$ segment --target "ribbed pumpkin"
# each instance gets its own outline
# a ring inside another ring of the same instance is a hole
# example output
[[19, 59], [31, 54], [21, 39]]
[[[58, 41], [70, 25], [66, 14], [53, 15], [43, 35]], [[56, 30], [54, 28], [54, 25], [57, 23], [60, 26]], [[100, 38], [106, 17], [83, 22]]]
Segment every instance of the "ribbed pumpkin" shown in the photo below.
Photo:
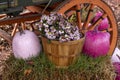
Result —
[[[85, 37], [85, 42], [83, 48], [83, 53], [95, 58], [101, 56], [103, 56], [107, 54], [110, 48], [110, 33], [108, 32], [103, 32], [100, 30], [104, 30], [108, 28], [109, 26], [109, 24], [107, 23], [109, 23], [107, 18], [106, 18], [102, 20], [99, 25], [95, 26], [94, 30], [88, 31], [86, 32]], [[99, 12], [98, 12], [93, 20], [93, 22], [95, 22], [101, 17], [103, 13]]]
[[101, 56], [106, 55], [108, 53], [110, 46], [110, 34], [107, 32], [93, 31], [88, 31], [87, 33], [86, 31], [85, 42], [83, 48], [83, 53], [84, 53], [90, 56], [95, 58]]
[[24, 30], [21, 32], [17, 32], [13, 38], [12, 45], [13, 52], [15, 57], [17, 58], [26, 60], [27, 59], [38, 56], [41, 51], [41, 45], [39, 39], [34, 32], [32, 32], [28, 30]]
[[115, 80], [120, 80], [120, 62], [114, 62], [113, 65], [115, 69], [116, 75], [116, 76]]

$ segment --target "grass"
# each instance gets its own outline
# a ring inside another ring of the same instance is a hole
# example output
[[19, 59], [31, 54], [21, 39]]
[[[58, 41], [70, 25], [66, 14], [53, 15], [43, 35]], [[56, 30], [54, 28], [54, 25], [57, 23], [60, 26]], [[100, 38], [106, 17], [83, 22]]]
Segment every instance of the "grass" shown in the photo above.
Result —
[[71, 65], [66, 69], [61, 69], [55, 68], [55, 66], [50, 62], [49, 61], [43, 53], [41, 53], [41, 55], [28, 61], [27, 61], [16, 59], [12, 56], [6, 61], [5, 66], [6, 67], [2, 75], [2, 80], [114, 80], [115, 75], [114, 70], [110, 62], [110, 58], [109, 56], [101, 57], [95, 59], [88, 57], [84, 55], [81, 55], [75, 63]]

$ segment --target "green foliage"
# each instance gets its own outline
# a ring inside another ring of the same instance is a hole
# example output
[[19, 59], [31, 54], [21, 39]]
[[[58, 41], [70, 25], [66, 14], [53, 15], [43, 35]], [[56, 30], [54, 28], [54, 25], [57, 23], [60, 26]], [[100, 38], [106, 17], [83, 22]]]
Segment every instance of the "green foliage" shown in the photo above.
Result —
[[70, 66], [70, 70], [74, 71], [72, 72], [76, 71], [80, 71], [81, 76], [82, 74], [83, 80], [115, 80], [113, 79], [115, 75], [114, 70], [110, 61], [110, 57], [108, 56], [100, 57], [96, 58], [92, 58], [84, 55], [82, 55], [75, 64]]
[[6, 68], [4, 70], [4, 74], [3, 72], [2, 79], [5, 80], [115, 80], [113, 79], [115, 75], [115, 74], [109, 59], [110, 59], [109, 56], [101, 57], [95, 59], [88, 57], [84, 55], [79, 56], [78, 60], [73, 64], [69, 66], [70, 67], [64, 69], [56, 68], [55, 67], [46, 57], [42, 52], [41, 55], [37, 57], [27, 61], [16, 59], [12, 56], [6, 62]]

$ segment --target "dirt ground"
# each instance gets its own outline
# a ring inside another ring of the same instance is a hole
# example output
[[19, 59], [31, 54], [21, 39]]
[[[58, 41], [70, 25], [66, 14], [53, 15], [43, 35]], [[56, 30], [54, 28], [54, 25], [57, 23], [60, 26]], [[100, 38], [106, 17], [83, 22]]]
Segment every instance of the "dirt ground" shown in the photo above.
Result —
[[[118, 25], [118, 33], [119, 33], [118, 35], [118, 44], [117, 45], [119, 48], [120, 49], [120, 0], [103, 0], [108, 3], [107, 4], [112, 8], [113, 12], [114, 12], [117, 22]], [[2, 39], [0, 38], [1, 40], [0, 40], [0, 73], [1, 73], [3, 68], [5, 67], [3, 66], [3, 61], [6, 60], [11, 53], [12, 51], [9, 45], [9, 47], [7, 43], [2, 43]], [[7, 45], [8, 47], [6, 47]], [[4, 46], [5, 46], [5, 47]], [[1, 79], [0, 80], [1, 80]]]

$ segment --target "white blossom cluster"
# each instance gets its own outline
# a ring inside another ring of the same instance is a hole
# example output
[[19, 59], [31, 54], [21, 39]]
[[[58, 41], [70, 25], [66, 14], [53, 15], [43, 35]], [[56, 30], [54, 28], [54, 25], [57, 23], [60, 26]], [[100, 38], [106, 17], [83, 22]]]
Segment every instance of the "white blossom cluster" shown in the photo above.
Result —
[[42, 35], [43, 36], [51, 40], [57, 40], [61, 42], [71, 41], [80, 39], [81, 37], [81, 32], [80, 34], [79, 30], [77, 26], [75, 26], [69, 22], [68, 21], [67, 19], [60, 14], [52, 12], [50, 15], [43, 15], [41, 18], [40, 22], [39, 29]]

